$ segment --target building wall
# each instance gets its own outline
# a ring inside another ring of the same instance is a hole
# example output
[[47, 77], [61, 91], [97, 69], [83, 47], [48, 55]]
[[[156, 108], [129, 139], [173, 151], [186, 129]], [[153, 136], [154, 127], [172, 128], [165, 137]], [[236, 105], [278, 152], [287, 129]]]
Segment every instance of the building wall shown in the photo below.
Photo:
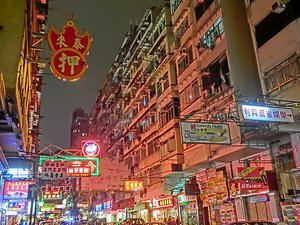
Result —
[[[289, 143], [291, 147], [284, 151], [293, 153], [285, 156], [295, 155], [293, 170], [298, 168], [298, 151], [299, 147], [298, 122], [298, 88], [299, 64], [298, 25], [297, 12], [291, 12], [291, 6], [298, 6], [295, 0], [287, 1], [283, 12], [274, 12], [273, 5], [276, 1], [257, 0], [251, 1], [222, 0], [218, 1], [207, 0], [201, 1], [168, 1], [161, 10], [147, 11], [139, 24], [133, 26], [125, 38], [121, 50], [110, 70], [100, 92], [91, 114], [90, 132], [101, 140], [108, 155], [125, 161], [131, 172], [132, 177], [144, 179], [147, 191], [135, 194], [137, 201], [148, 199], [159, 195], [157, 189], [163, 195], [176, 194], [182, 190], [184, 182], [193, 176], [208, 169], [214, 168], [218, 171], [223, 171], [222, 180], [238, 179], [239, 173], [238, 167], [261, 167], [268, 171], [275, 171], [278, 184], [288, 169], [281, 171], [276, 163], [280, 158], [279, 147]], [[182, 143], [181, 121], [229, 124], [231, 144], [227, 145], [218, 144]], [[265, 123], [241, 120], [239, 106], [244, 103], [255, 105], [264, 104], [282, 108], [289, 107], [293, 108], [296, 120], [294, 124]], [[269, 14], [280, 14], [289, 18], [290, 22], [282, 25], [282, 29], [274, 33], [272, 37], [261, 35], [266, 32], [262, 28]], [[278, 192], [272, 189], [270, 193], [270, 201], [264, 209], [266, 213], [260, 218], [278, 222], [280, 215]], [[238, 213], [238, 219], [253, 219], [253, 209], [247, 215], [247, 209], [255, 206], [247, 204], [248, 198], [243, 200], [236, 200], [234, 208], [244, 206]], [[277, 70], [287, 65], [292, 74], [276, 86], [271, 86], [266, 82], [273, 82], [269, 77], [278, 76]], [[152, 20], [146, 20], [149, 12], [152, 16]], [[275, 68], [276, 73], [273, 75], [268, 72]], [[287, 184], [291, 190], [294, 184]]]

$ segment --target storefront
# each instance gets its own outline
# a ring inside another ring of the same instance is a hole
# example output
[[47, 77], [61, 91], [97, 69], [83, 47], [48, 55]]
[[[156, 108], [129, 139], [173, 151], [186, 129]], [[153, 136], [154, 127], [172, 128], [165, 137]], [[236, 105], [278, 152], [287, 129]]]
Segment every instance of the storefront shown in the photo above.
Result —
[[187, 196], [183, 193], [177, 196], [179, 209], [179, 220], [181, 224], [188, 225], [192, 225], [199, 224], [198, 217], [198, 213], [197, 201], [196, 196]]
[[271, 170], [266, 172], [264, 167], [249, 167], [245, 168], [241, 167], [238, 167], [238, 179], [230, 180], [229, 183], [229, 189], [231, 198], [235, 199], [236, 209], [238, 219], [257, 220], [274, 222], [274, 218], [277, 218], [276, 206], [274, 195], [276, 195], [270, 191], [274, 189], [269, 187], [268, 183], [276, 183], [274, 174]]
[[152, 203], [153, 210], [152, 211], [152, 221], [163, 221], [168, 219], [169, 218], [174, 218], [175, 221], [178, 217], [178, 211], [177, 202], [176, 204], [173, 196], [161, 196], [163, 197], [159, 197], [153, 198]]
[[228, 195], [227, 181], [224, 174], [223, 170], [217, 171], [214, 167], [209, 169], [201, 172], [197, 174], [197, 180], [200, 186], [201, 192], [201, 196], [203, 211], [203, 215], [205, 224], [211, 223], [209, 224], [227, 224], [231, 222], [236, 221], [236, 215], [234, 205], [232, 202], [228, 201], [229, 196]]

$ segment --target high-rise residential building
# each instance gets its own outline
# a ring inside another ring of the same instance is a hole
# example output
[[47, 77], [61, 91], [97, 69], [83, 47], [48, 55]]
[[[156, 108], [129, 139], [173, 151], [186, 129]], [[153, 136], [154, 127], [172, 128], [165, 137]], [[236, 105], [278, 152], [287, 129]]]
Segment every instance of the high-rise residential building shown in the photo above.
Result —
[[162, 220], [169, 216], [178, 218], [181, 224], [219, 224], [233, 221], [260, 220], [275, 222], [288, 219], [283, 216], [300, 196], [299, 179], [300, 159], [298, 150], [300, 146], [299, 108], [300, 102], [299, 79], [300, 74], [299, 47], [299, 0], [257, 0], [247, 1], [225, 0], [171, 0], [166, 2], [160, 9], [148, 9], [141, 21], [128, 32], [117, 56], [101, 88], [90, 117], [90, 133], [100, 141], [103, 149], [111, 158], [125, 161], [131, 173], [130, 180], [142, 180], [145, 186], [142, 190], [133, 192], [135, 207], [129, 206], [132, 217], [141, 217], [146, 220]]
[[70, 147], [76, 149], [81, 149], [81, 141], [87, 137], [88, 136], [89, 122], [89, 117], [82, 108], [77, 108], [72, 114], [71, 132], [70, 143]]

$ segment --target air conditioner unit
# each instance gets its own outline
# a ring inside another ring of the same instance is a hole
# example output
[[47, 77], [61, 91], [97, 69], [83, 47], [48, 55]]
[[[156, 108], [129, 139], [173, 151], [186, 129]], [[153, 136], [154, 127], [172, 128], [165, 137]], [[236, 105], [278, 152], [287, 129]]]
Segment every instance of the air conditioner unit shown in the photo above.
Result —
[[272, 12], [280, 14], [278, 13], [280, 13], [284, 11], [286, 7], [285, 3], [281, 0], [279, 0], [275, 2], [272, 6]]

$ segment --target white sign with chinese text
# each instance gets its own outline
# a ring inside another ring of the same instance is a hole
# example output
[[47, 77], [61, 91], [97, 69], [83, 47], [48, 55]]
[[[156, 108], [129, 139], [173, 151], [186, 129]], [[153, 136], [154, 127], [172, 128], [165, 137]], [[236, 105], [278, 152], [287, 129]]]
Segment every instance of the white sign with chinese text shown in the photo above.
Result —
[[230, 144], [231, 142], [229, 128], [229, 124], [211, 123], [189, 122], [181, 122], [180, 125], [181, 125], [182, 141], [184, 143], [190, 144], [193, 143], [197, 143], [218, 144]]
[[294, 118], [292, 109], [288, 108], [281, 108], [265, 106], [245, 105], [241, 105], [242, 120], [247, 120], [263, 121], [274, 122], [289, 122], [293, 123], [294, 122]]

